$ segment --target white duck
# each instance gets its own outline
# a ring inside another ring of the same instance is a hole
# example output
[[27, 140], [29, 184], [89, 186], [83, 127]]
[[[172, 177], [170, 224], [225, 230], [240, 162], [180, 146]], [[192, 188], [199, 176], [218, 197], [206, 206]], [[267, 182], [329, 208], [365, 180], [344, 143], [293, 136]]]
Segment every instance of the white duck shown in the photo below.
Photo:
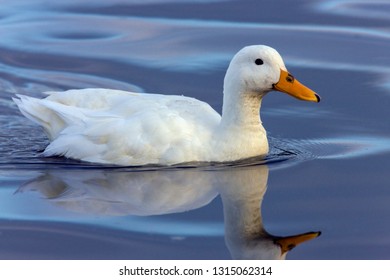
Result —
[[38, 99], [20, 95], [14, 101], [25, 116], [43, 127], [51, 142], [44, 151], [45, 156], [58, 155], [90, 162], [121, 165], [140, 165], [153, 164], [170, 165], [188, 162], [218, 162], [233, 161], [268, 154], [268, 143], [265, 130], [262, 125], [259, 112], [262, 99], [268, 91], [275, 90], [287, 93], [299, 99], [316, 102], [320, 100], [317, 94], [297, 81], [287, 70], [281, 57], [273, 48], [262, 45], [246, 46], [236, 54], [230, 63], [224, 81], [224, 94], [222, 116], [212, 109], [208, 104], [192, 98], [181, 96], [136, 93], [117, 90], [101, 89], [85, 89], [51, 93], [46, 99]]

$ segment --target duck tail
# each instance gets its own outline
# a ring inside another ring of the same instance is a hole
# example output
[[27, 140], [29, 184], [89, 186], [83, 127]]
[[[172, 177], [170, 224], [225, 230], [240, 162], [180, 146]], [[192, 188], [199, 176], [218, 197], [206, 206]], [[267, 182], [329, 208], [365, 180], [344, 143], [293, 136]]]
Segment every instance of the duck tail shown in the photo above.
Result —
[[67, 106], [60, 104], [54, 104], [55, 102], [43, 99], [40, 99], [23, 95], [18, 94], [17, 97], [12, 98], [16, 104], [23, 115], [27, 118], [43, 127], [50, 140], [55, 139], [58, 135], [64, 128], [68, 121], [61, 113], [56, 110], [56, 107]]

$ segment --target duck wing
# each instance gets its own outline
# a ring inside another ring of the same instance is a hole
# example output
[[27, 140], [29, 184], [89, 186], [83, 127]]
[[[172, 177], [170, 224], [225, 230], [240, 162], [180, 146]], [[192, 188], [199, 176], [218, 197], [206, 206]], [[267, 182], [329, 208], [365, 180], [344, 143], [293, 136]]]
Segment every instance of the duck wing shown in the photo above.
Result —
[[116, 90], [96, 89], [84, 89], [64, 92], [52, 93], [45, 99], [39, 99], [18, 95], [19, 99], [14, 99], [24, 115], [42, 126], [50, 138], [51, 142], [44, 152], [45, 156], [61, 155], [72, 158], [93, 162], [126, 165], [165, 164], [199, 160], [208, 152], [205, 146], [220, 121], [221, 116], [207, 104], [198, 100], [182, 96], [134, 93]]

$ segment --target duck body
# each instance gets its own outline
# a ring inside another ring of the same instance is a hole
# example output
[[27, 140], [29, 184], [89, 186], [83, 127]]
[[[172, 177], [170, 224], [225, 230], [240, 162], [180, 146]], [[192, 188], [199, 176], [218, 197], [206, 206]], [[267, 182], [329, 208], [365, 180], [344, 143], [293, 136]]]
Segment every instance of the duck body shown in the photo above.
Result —
[[[286, 71], [283, 61], [274, 49], [264, 46], [252, 46], [242, 49], [231, 61], [224, 80], [224, 98], [221, 116], [206, 103], [189, 97], [169, 95], [136, 93], [109, 89], [83, 89], [49, 93], [48, 97], [41, 99], [20, 95], [14, 99], [23, 115], [42, 126], [51, 142], [44, 151], [45, 156], [63, 156], [90, 162], [121, 165], [144, 165], [149, 164], [170, 165], [191, 162], [217, 162], [232, 161], [268, 154], [268, 144], [266, 132], [261, 123], [259, 110], [263, 96], [274, 88], [281, 76], [281, 71]], [[260, 56], [262, 64], [260, 66], [255, 63]], [[312, 102], [318, 99], [310, 96]]]

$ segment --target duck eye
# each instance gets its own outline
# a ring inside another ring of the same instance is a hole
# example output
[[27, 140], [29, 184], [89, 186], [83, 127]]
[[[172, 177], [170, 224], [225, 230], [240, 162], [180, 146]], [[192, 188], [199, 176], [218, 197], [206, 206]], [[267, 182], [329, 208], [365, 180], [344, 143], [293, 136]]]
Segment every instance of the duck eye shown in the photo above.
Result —
[[259, 58], [255, 60], [255, 64], [258, 65], [262, 65], [264, 63], [262, 59]]

